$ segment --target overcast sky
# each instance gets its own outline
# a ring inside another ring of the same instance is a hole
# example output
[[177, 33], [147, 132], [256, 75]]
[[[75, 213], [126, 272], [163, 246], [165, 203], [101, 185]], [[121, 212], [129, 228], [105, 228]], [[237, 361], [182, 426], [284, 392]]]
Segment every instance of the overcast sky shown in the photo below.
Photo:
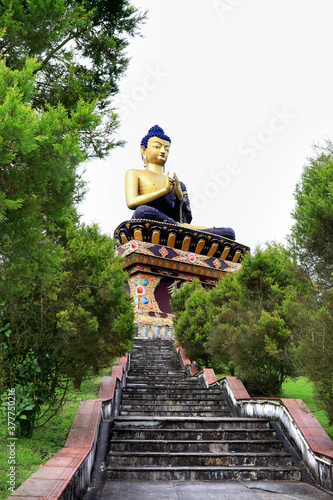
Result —
[[213, 227], [229, 226], [234, 228], [237, 241], [252, 247], [273, 240], [284, 243], [293, 222], [290, 214], [294, 205], [294, 190], [313, 145], [333, 136], [333, 75], [332, 66], [333, 44], [333, 1], [327, 0], [131, 0], [141, 10], [149, 9], [147, 21], [142, 28], [143, 38], [136, 37], [131, 40], [128, 52], [131, 59], [127, 72], [120, 82], [120, 92], [115, 102], [122, 122], [116, 137], [127, 141], [126, 147], [114, 149], [106, 160], [87, 163], [85, 177], [89, 184], [89, 191], [79, 210], [85, 223], [97, 222], [104, 233], [112, 235], [117, 225], [133, 216], [125, 201], [124, 178], [127, 169], [141, 168], [140, 141], [150, 127], [159, 124], [171, 138], [172, 144], [166, 168], [171, 175], [175, 172], [187, 186], [194, 216], [192, 224]]

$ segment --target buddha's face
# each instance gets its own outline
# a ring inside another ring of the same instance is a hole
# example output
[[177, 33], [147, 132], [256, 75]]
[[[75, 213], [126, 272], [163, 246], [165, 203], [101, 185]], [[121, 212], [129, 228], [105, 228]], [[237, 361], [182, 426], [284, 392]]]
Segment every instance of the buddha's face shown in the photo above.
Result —
[[153, 164], [163, 166], [166, 162], [168, 157], [170, 144], [169, 141], [164, 140], [157, 137], [151, 137], [148, 141], [146, 149], [143, 145], [141, 151], [143, 157], [146, 165]]

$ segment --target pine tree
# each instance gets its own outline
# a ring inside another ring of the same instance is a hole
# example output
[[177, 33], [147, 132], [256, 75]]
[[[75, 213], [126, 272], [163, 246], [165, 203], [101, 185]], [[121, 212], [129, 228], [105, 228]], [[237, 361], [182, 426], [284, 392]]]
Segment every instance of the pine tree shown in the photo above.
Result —
[[[1, 391], [14, 386], [17, 390], [18, 426], [23, 434], [30, 435], [34, 427], [53, 415], [61, 407], [74, 376], [68, 359], [69, 350], [77, 358], [72, 367], [77, 366], [80, 379], [129, 347], [133, 328], [133, 310], [129, 299], [123, 292], [124, 276], [120, 264], [114, 255], [110, 239], [99, 234], [98, 228], [80, 228], [75, 208], [85, 192], [77, 167], [89, 158], [105, 156], [116, 144], [112, 136], [118, 122], [111, 108], [112, 97], [117, 91], [117, 82], [125, 70], [128, 62], [125, 52], [129, 36], [136, 34], [144, 17], [128, 1], [86, 0], [79, 2], [68, 0], [6, 0], [0, 3], [0, 317], [0, 365]], [[70, 345], [69, 339], [75, 330], [82, 341], [94, 338], [98, 359], [91, 356], [90, 362], [81, 361], [84, 357], [73, 349], [74, 341], [66, 352], [61, 343]], [[89, 243], [103, 258], [100, 262], [94, 258], [94, 270], [89, 251]], [[72, 286], [80, 288], [77, 278], [78, 269], [84, 285], [80, 293], [73, 294]], [[87, 245], [82, 245], [84, 238], [88, 239]], [[82, 247], [78, 253], [77, 241]]]

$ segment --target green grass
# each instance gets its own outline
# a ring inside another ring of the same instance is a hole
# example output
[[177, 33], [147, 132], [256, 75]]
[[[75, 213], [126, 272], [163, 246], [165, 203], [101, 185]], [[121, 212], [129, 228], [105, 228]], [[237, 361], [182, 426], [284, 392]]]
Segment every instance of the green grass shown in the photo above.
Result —
[[[103, 375], [110, 375], [110, 369], [106, 369], [101, 375], [92, 378], [82, 383], [81, 391], [73, 395], [70, 401], [63, 407], [62, 411], [47, 423], [44, 427], [35, 430], [31, 439], [23, 438], [18, 438], [16, 442], [15, 457], [16, 462], [15, 467], [15, 489], [21, 484], [55, 453], [61, 449], [64, 445], [75, 416], [78, 407], [81, 400], [94, 399], [98, 396], [100, 386]], [[7, 476], [9, 469], [8, 459], [9, 457], [7, 445], [7, 424], [0, 421], [0, 500], [7, 499], [11, 492], [8, 491]]]

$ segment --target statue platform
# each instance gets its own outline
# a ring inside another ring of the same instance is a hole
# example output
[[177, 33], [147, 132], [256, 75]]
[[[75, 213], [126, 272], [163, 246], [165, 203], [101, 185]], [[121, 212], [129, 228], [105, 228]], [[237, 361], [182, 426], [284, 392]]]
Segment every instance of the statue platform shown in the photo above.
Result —
[[124, 260], [124, 268], [128, 274], [127, 290], [133, 298], [136, 316], [137, 332], [136, 338], [155, 338], [174, 339], [174, 333], [170, 303], [171, 296], [186, 283], [194, 281], [200, 282], [205, 288], [212, 288], [226, 273], [235, 272], [240, 268], [241, 258], [249, 251], [249, 247], [240, 244], [235, 241], [199, 230], [186, 228], [177, 225], [145, 220], [129, 220], [119, 225], [115, 231], [114, 236], [118, 244], [117, 252]]
[[142, 241], [190, 252], [200, 255], [205, 255], [211, 257], [216, 257], [220, 259], [237, 263], [250, 249], [248, 247], [228, 238], [200, 229], [185, 227], [179, 224], [174, 224], [143, 219], [131, 219], [120, 224], [116, 229], [114, 233], [114, 237], [120, 246], [132, 240]]

